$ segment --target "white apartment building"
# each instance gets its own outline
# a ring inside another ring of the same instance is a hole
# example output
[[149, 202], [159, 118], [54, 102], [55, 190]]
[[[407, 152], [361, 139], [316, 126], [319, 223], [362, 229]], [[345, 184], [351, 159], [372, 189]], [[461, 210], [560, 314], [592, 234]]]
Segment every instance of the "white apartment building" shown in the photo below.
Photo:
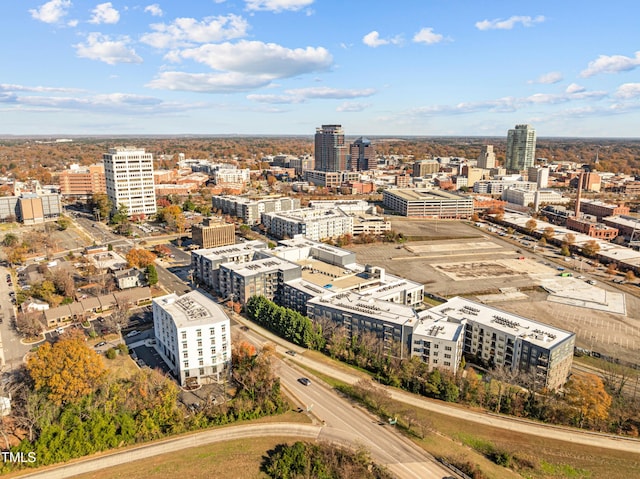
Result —
[[298, 235], [302, 235], [311, 240], [320, 241], [329, 238], [335, 238], [347, 234], [353, 235], [353, 218], [339, 209], [318, 209], [304, 208], [286, 212], [262, 213], [262, 222], [271, 234], [279, 238], [292, 238]]
[[243, 184], [249, 181], [250, 177], [250, 171], [248, 168], [244, 169], [237, 169], [225, 168], [214, 171], [213, 176], [216, 185], [230, 183], [241, 183]]
[[155, 189], [153, 173], [153, 155], [142, 149], [128, 147], [110, 149], [103, 156], [107, 194], [113, 205], [113, 211], [117, 211], [120, 206], [126, 206], [129, 216], [142, 214], [146, 216], [156, 215], [157, 210]]
[[219, 305], [198, 291], [192, 291], [182, 296], [178, 296], [174, 293], [153, 299], [153, 312], [156, 349], [172, 370], [173, 374], [182, 386], [195, 385], [214, 381], [219, 382], [228, 369], [231, 361], [231, 339], [230, 320]]

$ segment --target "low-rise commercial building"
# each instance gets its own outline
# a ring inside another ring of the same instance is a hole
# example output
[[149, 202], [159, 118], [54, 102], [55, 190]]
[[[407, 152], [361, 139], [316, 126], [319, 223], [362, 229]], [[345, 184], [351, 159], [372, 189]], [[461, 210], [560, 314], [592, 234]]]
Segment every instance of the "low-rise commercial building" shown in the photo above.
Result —
[[280, 197], [271, 197], [259, 199], [251, 199], [246, 197], [232, 196], [213, 196], [212, 201], [213, 208], [242, 219], [245, 224], [252, 225], [260, 224], [261, 218], [261, 214], [275, 212], [288, 211], [300, 208], [300, 200], [296, 198]]
[[330, 238], [336, 238], [346, 234], [353, 235], [353, 218], [339, 209], [318, 209], [306, 208], [286, 212], [262, 214], [262, 223], [270, 234], [280, 239], [291, 238], [300, 235], [315, 241], [319, 241]]

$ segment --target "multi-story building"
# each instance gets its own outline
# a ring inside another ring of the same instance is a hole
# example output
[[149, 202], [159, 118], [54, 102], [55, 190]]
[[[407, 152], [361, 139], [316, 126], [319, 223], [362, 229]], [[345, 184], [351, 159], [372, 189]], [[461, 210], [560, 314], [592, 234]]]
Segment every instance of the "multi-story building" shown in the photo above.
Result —
[[483, 180], [476, 182], [473, 186], [473, 190], [475, 193], [501, 195], [506, 189], [513, 188], [529, 191], [537, 191], [537, 185], [535, 182], [531, 182], [518, 180]]
[[286, 212], [262, 213], [262, 223], [269, 233], [280, 239], [291, 238], [300, 235], [315, 241], [319, 241], [330, 238], [336, 238], [346, 234], [353, 235], [353, 218], [338, 208], [334, 209], [319, 209], [305, 208]]
[[202, 248], [211, 248], [235, 244], [235, 228], [234, 224], [217, 221], [213, 221], [209, 218], [205, 218], [202, 224], [195, 224], [191, 226], [192, 236], [192, 243]]
[[114, 213], [121, 206], [126, 207], [129, 216], [136, 215], [152, 216], [157, 213], [153, 169], [153, 155], [142, 149], [128, 147], [126, 148], [113, 148], [103, 155], [107, 194], [112, 203]]
[[565, 226], [570, 229], [587, 235], [596, 238], [606, 240], [612, 240], [616, 238], [619, 232], [616, 228], [608, 226], [604, 224], [598, 223], [595, 217], [584, 217], [577, 218], [574, 216], [569, 216], [566, 220]]
[[466, 320], [457, 318], [449, 318], [442, 315], [429, 311], [420, 316], [418, 323], [413, 327], [411, 343], [411, 356], [416, 356], [428, 365], [430, 370], [435, 369], [445, 370], [456, 373], [463, 357], [463, 342]]
[[438, 173], [440, 168], [440, 164], [437, 160], [433, 159], [426, 159], [424, 160], [420, 160], [413, 163], [413, 177], [418, 178], [424, 177], [428, 175], [432, 175]]
[[296, 198], [282, 197], [277, 197], [258, 199], [251, 199], [246, 197], [232, 196], [212, 196], [212, 207], [218, 209], [224, 213], [241, 218], [245, 224], [252, 225], [260, 224], [261, 218], [261, 214], [265, 213], [287, 211], [300, 208], [300, 200]]
[[361, 137], [350, 144], [350, 155], [348, 169], [352, 171], [366, 171], [376, 169], [377, 164], [375, 147], [368, 138]]
[[221, 381], [227, 373], [231, 360], [231, 339], [230, 321], [220, 306], [198, 291], [192, 291], [179, 297], [175, 293], [153, 299], [154, 330], [156, 342], [155, 348], [168, 365], [182, 386], [194, 386], [198, 384]]
[[598, 221], [605, 217], [612, 216], [629, 215], [630, 211], [629, 207], [621, 204], [619, 205], [606, 203], [601, 201], [593, 200], [583, 200], [580, 201], [580, 212], [597, 217]]
[[462, 196], [444, 191], [424, 189], [400, 189], [396, 190], [385, 190], [383, 193], [383, 202], [386, 207], [391, 209], [404, 216], [412, 216], [432, 218], [453, 219], [457, 219], [470, 217], [473, 213], [473, 198], [466, 196]]
[[502, 194], [502, 199], [509, 203], [521, 206], [526, 206], [533, 205], [537, 210], [536, 206], [543, 203], [552, 204], [566, 204], [570, 202], [570, 199], [563, 197], [561, 193], [551, 190], [539, 190], [533, 191], [521, 188], [515, 188], [506, 188]]
[[213, 172], [213, 176], [215, 184], [218, 185], [229, 183], [237, 184], [235, 183], [244, 184], [249, 181], [250, 177], [250, 170], [247, 168], [243, 169], [227, 168], [222, 169], [218, 169]]
[[315, 170], [305, 171], [305, 180], [314, 184], [314, 185], [332, 188], [339, 188], [343, 183], [358, 182], [361, 178], [360, 172], [336, 171], [331, 172]]
[[537, 183], [537, 189], [543, 189], [548, 187], [549, 181], [549, 168], [535, 167], [529, 167], [527, 170], [528, 181]]
[[257, 258], [262, 258], [268, 256], [262, 252], [267, 249], [267, 244], [261, 241], [251, 241], [234, 245], [191, 251], [191, 256], [194, 281], [210, 288], [216, 292], [220, 292], [218, 274], [220, 265], [228, 262], [243, 263], [250, 262]]
[[483, 145], [480, 153], [477, 160], [477, 167], [483, 169], [491, 169], [496, 167], [496, 157], [494, 152], [493, 145]]
[[245, 304], [248, 299], [256, 295], [261, 295], [282, 305], [283, 287], [284, 283], [301, 277], [301, 268], [294, 263], [274, 256], [268, 256], [245, 263], [232, 262], [220, 264], [218, 276], [219, 280], [218, 285], [220, 295]]
[[570, 332], [460, 297], [455, 297], [444, 303], [429, 310], [430, 313], [437, 314], [448, 320], [465, 324], [463, 351], [467, 355], [490, 366], [504, 367], [514, 371], [533, 374], [539, 388], [556, 389], [564, 384], [569, 374], [572, 362], [575, 342], [575, 333]]
[[507, 170], [516, 171], [521, 171], [533, 166], [535, 161], [536, 137], [536, 132], [530, 125], [522, 124], [508, 131], [506, 154], [506, 165]]
[[26, 183], [18, 182], [14, 182], [14, 195], [0, 197], [0, 221], [6, 221], [10, 222], [17, 221], [27, 225], [37, 224], [52, 220], [57, 220], [63, 212], [61, 195], [48, 189], [43, 188], [36, 179]]
[[319, 171], [332, 172], [347, 170], [347, 147], [345, 143], [345, 138], [344, 131], [341, 125], [322, 125], [322, 127], [316, 129], [315, 140], [315, 169]]
[[106, 193], [106, 184], [104, 168], [104, 164], [96, 164], [86, 167], [82, 167], [77, 164], [73, 164], [67, 169], [62, 171], [59, 176], [60, 192], [61, 196], [84, 198], [88, 198], [97, 193]]

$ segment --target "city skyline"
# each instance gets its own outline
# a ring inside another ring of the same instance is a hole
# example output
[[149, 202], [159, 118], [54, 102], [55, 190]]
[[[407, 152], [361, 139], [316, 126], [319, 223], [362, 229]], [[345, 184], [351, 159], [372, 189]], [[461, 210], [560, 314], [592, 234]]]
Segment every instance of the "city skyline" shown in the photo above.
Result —
[[7, 25], [0, 34], [7, 48], [2, 51], [3, 75], [0, 81], [0, 135], [311, 135], [319, 124], [342, 124], [348, 136], [504, 136], [516, 124], [533, 124], [540, 137], [640, 137], [636, 124], [640, 124], [640, 49], [635, 21], [640, 5], [629, 0], [617, 0], [604, 12], [596, 2], [581, 2], [578, 7], [545, 0], [531, 5], [483, 5], [464, 0], [454, 9], [451, 2], [399, 1], [392, 6], [379, 1], [361, 5], [330, 0], [214, 0], [207, 2], [95, 2], [64, 0], [8, 2], [0, 8]]

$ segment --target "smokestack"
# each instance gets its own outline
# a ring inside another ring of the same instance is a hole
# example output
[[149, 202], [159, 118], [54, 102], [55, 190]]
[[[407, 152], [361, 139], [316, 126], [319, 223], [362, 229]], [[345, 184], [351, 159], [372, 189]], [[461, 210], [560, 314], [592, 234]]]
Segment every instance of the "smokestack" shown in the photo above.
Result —
[[578, 183], [577, 194], [575, 208], [575, 215], [576, 219], [580, 219], [580, 205], [582, 189], [584, 175], [584, 171], [582, 171], [579, 176]]

